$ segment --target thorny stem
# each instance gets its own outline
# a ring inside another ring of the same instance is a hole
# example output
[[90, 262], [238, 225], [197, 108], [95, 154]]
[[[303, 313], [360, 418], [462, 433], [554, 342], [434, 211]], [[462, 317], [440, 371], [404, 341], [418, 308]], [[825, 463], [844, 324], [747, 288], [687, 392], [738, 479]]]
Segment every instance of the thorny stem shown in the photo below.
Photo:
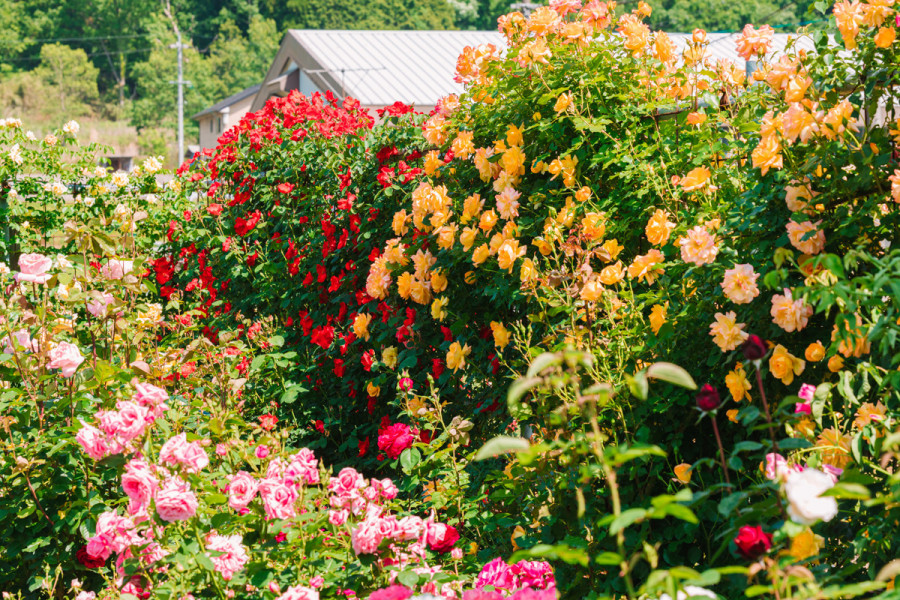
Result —
[[757, 366], [756, 371], [756, 378], [762, 401], [766, 418], [767, 419], [768, 427], [774, 453], [779, 454], [780, 453], [776, 439], [773, 423], [766, 396], [764, 391], [760, 369]]

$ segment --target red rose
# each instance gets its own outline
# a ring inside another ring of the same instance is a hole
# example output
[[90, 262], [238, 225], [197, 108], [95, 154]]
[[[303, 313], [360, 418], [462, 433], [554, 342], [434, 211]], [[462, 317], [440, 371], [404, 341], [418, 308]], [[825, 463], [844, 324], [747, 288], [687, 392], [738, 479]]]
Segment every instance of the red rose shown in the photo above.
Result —
[[762, 358], [767, 354], [768, 350], [764, 341], [759, 336], [751, 334], [749, 335], [742, 348], [743, 354], [747, 360], [757, 360]]
[[222, 212], [223, 208], [221, 204], [213, 203], [208, 206], [207, 209], [208, 213], [213, 216], [219, 216]]
[[737, 536], [734, 541], [741, 555], [750, 560], [754, 560], [761, 556], [770, 550], [772, 546], [772, 535], [764, 532], [761, 526], [745, 526], [741, 527]]
[[290, 193], [293, 189], [295, 185], [288, 183], [282, 183], [277, 186], [277, 190], [282, 193], [286, 194]]
[[700, 410], [707, 412], [714, 410], [721, 405], [721, 400], [718, 392], [716, 388], [709, 384], [705, 384], [697, 395], [696, 400], [697, 405]]
[[259, 417], [260, 427], [267, 431], [271, 431], [275, 426], [278, 421], [278, 419], [275, 415], [271, 414], [264, 414]]
[[76, 559], [85, 567], [89, 569], [95, 569], [104, 566], [105, 562], [104, 560], [91, 556], [87, 551], [87, 547], [83, 546], [76, 551]]
[[434, 523], [429, 525], [426, 535], [426, 540], [428, 545], [434, 552], [441, 553], [445, 553], [451, 550], [460, 537], [455, 527], [441, 523]]
[[358, 441], [358, 457], [362, 457], [366, 455], [369, 449], [370, 443], [369, 437], [367, 437]]
[[392, 459], [398, 458], [403, 451], [412, 446], [414, 439], [410, 427], [400, 423], [394, 423], [383, 428], [379, 431], [378, 442], [378, 448], [384, 452]]

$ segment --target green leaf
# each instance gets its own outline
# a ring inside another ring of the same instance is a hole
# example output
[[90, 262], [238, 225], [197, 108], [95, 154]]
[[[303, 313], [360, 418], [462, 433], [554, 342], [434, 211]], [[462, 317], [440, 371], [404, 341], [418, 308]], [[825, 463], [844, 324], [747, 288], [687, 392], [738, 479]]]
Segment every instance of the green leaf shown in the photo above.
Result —
[[409, 588], [414, 588], [418, 582], [420, 578], [418, 574], [411, 570], [405, 570], [398, 575], [397, 580], [403, 585]]
[[555, 353], [544, 353], [535, 358], [532, 362], [527, 372], [526, 377], [535, 377], [550, 366], [559, 366], [562, 362], [562, 356]]
[[693, 524], [697, 524], [698, 520], [694, 513], [686, 506], [682, 504], [674, 503], [665, 507], [665, 512], [669, 515], [679, 519]]
[[537, 377], [525, 377], [527, 378], [518, 379], [509, 386], [507, 397], [507, 401], [509, 406], [517, 405], [520, 399], [534, 387], [541, 382], [541, 378]]
[[214, 493], [212, 494], [207, 494], [203, 497], [208, 505], [217, 505], [224, 504], [228, 499], [228, 497], [222, 494]]
[[647, 510], [640, 508], [631, 508], [622, 512], [618, 517], [614, 518], [609, 528], [610, 535], [614, 535], [631, 525], [645, 518], [647, 514]]
[[475, 462], [498, 456], [501, 454], [525, 451], [529, 449], [530, 445], [528, 441], [524, 439], [507, 436], [499, 436], [490, 440], [479, 449], [474, 458]]
[[215, 567], [212, 561], [208, 555], [203, 552], [198, 552], [194, 557], [198, 564], [199, 564], [205, 569], [211, 572], [215, 572]]
[[672, 363], [664, 362], [656, 362], [646, 369], [646, 376], [650, 378], [654, 378], [691, 390], [696, 390], [697, 386], [694, 380], [686, 370], [679, 366]]
[[400, 454], [400, 462], [404, 471], [408, 472], [415, 466], [420, 463], [422, 457], [420, 451], [415, 448], [407, 448]]
[[539, 544], [530, 548], [519, 551], [513, 554], [509, 562], [515, 563], [522, 559], [535, 558], [544, 558], [552, 560], [559, 560], [571, 564], [576, 564], [586, 567], [589, 561], [589, 555], [583, 550], [564, 544], [555, 545]]
[[865, 500], [871, 498], [871, 493], [867, 488], [860, 484], [839, 482], [820, 496], [826, 497], [845, 498], [850, 499]]
[[623, 561], [622, 557], [618, 553], [610, 552], [603, 552], [595, 557], [595, 561], [597, 564], [611, 566], [620, 565]]

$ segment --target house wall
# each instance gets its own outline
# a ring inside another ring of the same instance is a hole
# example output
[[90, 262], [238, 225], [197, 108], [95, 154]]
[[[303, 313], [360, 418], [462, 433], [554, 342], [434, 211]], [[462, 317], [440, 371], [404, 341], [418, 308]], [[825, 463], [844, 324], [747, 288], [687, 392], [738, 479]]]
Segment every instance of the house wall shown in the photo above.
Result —
[[199, 131], [199, 144], [202, 149], [213, 148], [217, 145], [218, 138], [227, 130], [238, 123], [250, 109], [255, 96], [251, 95], [225, 108], [222, 112], [208, 114], [198, 119]]

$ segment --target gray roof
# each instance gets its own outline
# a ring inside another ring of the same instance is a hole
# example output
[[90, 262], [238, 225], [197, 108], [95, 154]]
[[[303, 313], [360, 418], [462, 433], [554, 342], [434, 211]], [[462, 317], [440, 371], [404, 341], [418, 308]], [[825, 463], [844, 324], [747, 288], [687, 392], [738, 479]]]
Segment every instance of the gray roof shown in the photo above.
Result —
[[197, 119], [208, 114], [221, 112], [225, 108], [229, 107], [233, 104], [256, 94], [260, 88], [262, 84], [256, 84], [237, 93], [192, 116], [191, 119]]
[[288, 34], [304, 47], [318, 64], [317, 66], [299, 65], [311, 75], [310, 71], [321, 70], [329, 73], [337, 88], [333, 90], [337, 95], [355, 97], [363, 106], [384, 106], [400, 101], [422, 107], [433, 107], [442, 96], [463, 91], [463, 86], [453, 81], [457, 58], [465, 47], [493, 43], [500, 51], [506, 47], [505, 38], [497, 32], [487, 31], [400, 31], [346, 30], [289, 30]]

